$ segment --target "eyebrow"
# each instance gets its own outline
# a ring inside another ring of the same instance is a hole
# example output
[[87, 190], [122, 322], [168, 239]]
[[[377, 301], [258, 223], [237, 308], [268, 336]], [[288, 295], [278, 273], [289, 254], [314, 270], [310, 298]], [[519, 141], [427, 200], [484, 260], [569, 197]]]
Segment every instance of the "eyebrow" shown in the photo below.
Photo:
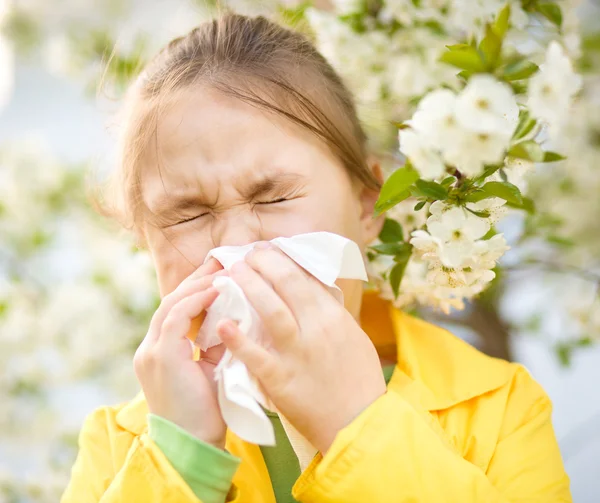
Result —
[[[264, 175], [257, 179], [247, 188], [242, 191], [242, 196], [249, 200], [257, 199], [263, 196], [270, 195], [283, 196], [297, 188], [299, 184], [305, 177], [296, 173], [277, 172]], [[178, 215], [188, 210], [195, 209], [199, 207], [209, 207], [216, 204], [208, 202], [202, 193], [189, 189], [177, 195], [171, 194], [165, 194], [158, 198], [151, 211], [156, 216], [160, 218], [168, 218], [169, 216]]]

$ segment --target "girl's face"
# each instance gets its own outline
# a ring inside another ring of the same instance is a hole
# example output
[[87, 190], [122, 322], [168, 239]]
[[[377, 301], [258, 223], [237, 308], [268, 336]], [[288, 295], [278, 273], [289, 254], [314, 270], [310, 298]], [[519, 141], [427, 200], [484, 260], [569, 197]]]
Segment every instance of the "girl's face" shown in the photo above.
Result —
[[[378, 194], [353, 182], [343, 165], [316, 136], [283, 118], [263, 111], [211, 89], [197, 88], [185, 92], [160, 118], [156, 135], [144, 157], [142, 188], [143, 198], [151, 213], [146, 219], [145, 230], [157, 273], [161, 297], [173, 291], [181, 281], [201, 265], [208, 251], [222, 245], [239, 245], [312, 231], [330, 231], [354, 240], [362, 249], [378, 235], [383, 219], [372, 219], [373, 207]], [[343, 290], [347, 309], [357, 317], [360, 307], [362, 282], [355, 280], [337, 280]], [[379, 167], [374, 165], [375, 174], [381, 178]]]

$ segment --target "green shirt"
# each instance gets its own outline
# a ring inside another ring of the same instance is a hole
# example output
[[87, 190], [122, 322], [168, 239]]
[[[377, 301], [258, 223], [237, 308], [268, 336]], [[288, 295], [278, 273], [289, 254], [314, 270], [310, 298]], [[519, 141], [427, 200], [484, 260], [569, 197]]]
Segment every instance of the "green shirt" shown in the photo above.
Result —
[[[148, 414], [149, 437], [155, 442], [199, 499], [206, 503], [223, 503], [231, 486], [232, 480], [241, 459], [198, 439], [173, 423], [159, 416]], [[272, 484], [277, 503], [292, 503], [296, 501], [291, 494], [292, 487], [300, 475], [299, 463], [279, 418], [275, 413], [264, 410], [274, 427], [276, 446], [260, 446]], [[391, 378], [395, 365], [385, 365], [383, 369], [386, 385]]]

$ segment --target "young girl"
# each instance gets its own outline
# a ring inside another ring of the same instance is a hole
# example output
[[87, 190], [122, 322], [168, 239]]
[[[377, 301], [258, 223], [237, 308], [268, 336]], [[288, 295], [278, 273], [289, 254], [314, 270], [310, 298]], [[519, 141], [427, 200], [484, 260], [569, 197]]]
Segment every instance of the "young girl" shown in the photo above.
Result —
[[[80, 435], [80, 451], [62, 503], [205, 502], [271, 503], [298, 502], [336, 503], [447, 502], [570, 502], [569, 485], [550, 420], [551, 406], [548, 397], [522, 366], [487, 357], [444, 330], [400, 312], [353, 280], [340, 281], [346, 306], [339, 305], [317, 281], [267, 241], [310, 231], [330, 231], [354, 240], [363, 250], [381, 230], [382, 218], [371, 217], [382, 181], [380, 167], [366, 155], [366, 142], [350, 94], [336, 73], [305, 37], [263, 19], [226, 14], [171, 42], [145, 69], [131, 89], [118, 187], [122, 196], [117, 215], [150, 251], [156, 268], [162, 301], [134, 358], [134, 367], [144, 393], [125, 406], [99, 408], [87, 418]], [[212, 373], [226, 346], [249, 367], [278, 409], [319, 451], [303, 473], [276, 414], [269, 414], [278, 439], [276, 447], [261, 447], [244, 441], [227, 429], [219, 410]], [[274, 344], [269, 351], [245, 338], [231, 320], [217, 326], [223, 342], [195, 360], [188, 338], [197, 332], [202, 315], [218, 294], [210, 283], [220, 274], [228, 274], [239, 284], [260, 316]], [[225, 245], [241, 245], [257, 241], [262, 244], [226, 273], [214, 259], [199, 267], [210, 248]]]

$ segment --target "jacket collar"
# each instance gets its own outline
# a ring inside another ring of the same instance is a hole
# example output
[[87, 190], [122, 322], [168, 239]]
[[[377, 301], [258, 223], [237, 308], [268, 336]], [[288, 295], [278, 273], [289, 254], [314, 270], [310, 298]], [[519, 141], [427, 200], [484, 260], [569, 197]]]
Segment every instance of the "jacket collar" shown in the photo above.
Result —
[[429, 411], [446, 409], [455, 405], [503, 386], [511, 379], [513, 373], [512, 368], [506, 361], [487, 356], [444, 329], [405, 313], [394, 307], [390, 301], [382, 299], [376, 291], [366, 291], [363, 296], [363, 306], [361, 312], [361, 325], [374, 343], [380, 354], [388, 352], [394, 347], [397, 365], [389, 386], [393, 388], [411, 388], [411, 392], [418, 393], [421, 404]]
[[[501, 387], [511, 378], [510, 366], [504, 361], [484, 355], [460, 339], [441, 328], [407, 314], [394, 307], [390, 301], [382, 299], [376, 291], [364, 291], [360, 322], [363, 329], [369, 336], [382, 356], [396, 356], [397, 365], [389, 385], [405, 394], [413, 395], [429, 411], [442, 410]], [[146, 431], [148, 406], [144, 396], [141, 392], [117, 413], [116, 420], [123, 428], [138, 435]]]

